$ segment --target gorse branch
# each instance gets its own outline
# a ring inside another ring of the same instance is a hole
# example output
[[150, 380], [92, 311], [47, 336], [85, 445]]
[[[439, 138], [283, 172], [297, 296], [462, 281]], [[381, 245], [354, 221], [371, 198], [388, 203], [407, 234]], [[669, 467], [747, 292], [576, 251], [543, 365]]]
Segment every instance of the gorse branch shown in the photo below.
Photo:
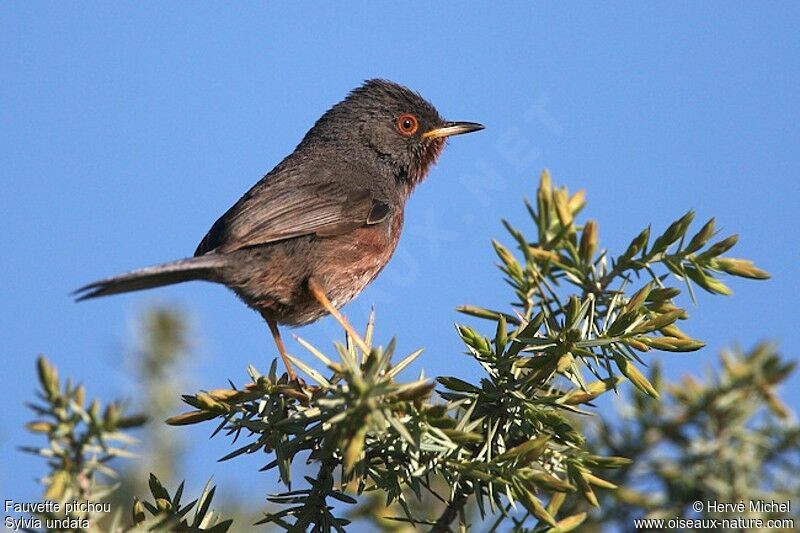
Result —
[[[41, 356], [36, 360], [41, 391], [37, 393], [39, 403], [28, 405], [36, 413], [37, 419], [27, 425], [28, 431], [47, 435], [48, 445], [40, 448], [26, 447], [22, 450], [47, 458], [50, 473], [40, 481], [47, 487], [42, 499], [62, 503], [58, 512], [45, 511], [31, 524], [44, 531], [79, 531], [100, 532], [149, 531], [224, 532], [231, 526], [231, 520], [223, 521], [209, 509], [215, 490], [208, 484], [199, 499], [181, 506], [182, 483], [172, 497], [154, 475], [150, 475], [149, 486], [155, 503], [135, 501], [132, 510], [132, 524], [126, 526], [118, 508], [112, 511], [109, 500], [119, 487], [119, 474], [107, 463], [116, 458], [136, 458], [126, 448], [136, 442], [125, 431], [143, 425], [146, 421], [143, 415], [126, 415], [123, 404], [118, 402], [109, 404], [103, 409], [97, 399], [86, 405], [84, 386], [75, 386], [68, 380], [61, 386], [56, 367]], [[191, 520], [185, 517], [196, 505], [196, 510]]]
[[[553, 187], [548, 173], [544, 171], [537, 194], [537, 207], [526, 204], [538, 231], [538, 241], [531, 242], [508, 222], [504, 222], [524, 257], [521, 262], [506, 248], [495, 241], [494, 246], [501, 263], [500, 267], [518, 299], [513, 304], [518, 310], [512, 314], [468, 306], [459, 309], [464, 313], [497, 321], [501, 320], [520, 326], [508, 336], [529, 346], [513, 346], [512, 354], [541, 352], [532, 360], [516, 361], [516, 365], [531, 365], [537, 368], [533, 378], [556, 370], [582, 389], [586, 387], [580, 368], [584, 368], [595, 377], [607, 383], [619, 372], [648, 394], [656, 393], [634, 363], [642, 361], [637, 353], [651, 350], [694, 351], [705, 345], [683, 332], [676, 323], [689, 317], [687, 311], [675, 305], [674, 300], [682, 291], [669, 284], [670, 273], [693, 295], [693, 284], [712, 293], [730, 295], [730, 291], [715, 273], [765, 280], [769, 275], [746, 260], [719, 257], [736, 243], [735, 235], [708, 246], [714, 234], [714, 219], [708, 222], [690, 239], [687, 232], [695, 214], [690, 212], [675, 221], [650, 244], [650, 227], [635, 237], [625, 251], [614, 259], [607, 250], [598, 251], [598, 224], [591, 220], [579, 226], [575, 218], [585, 205], [584, 193], [568, 194], [567, 190]], [[630, 295], [626, 293], [642, 273], [647, 281]], [[475, 331], [467, 331], [468, 338], [477, 338]], [[580, 292], [570, 294], [569, 286]], [[480, 354], [481, 346], [472, 345]]]
[[[73, 385], [69, 379], [62, 385], [56, 367], [41, 355], [37, 361], [37, 366], [40, 389], [37, 393], [38, 402], [27, 405], [36, 415], [36, 419], [27, 425], [28, 431], [46, 435], [48, 445], [41, 447], [22, 447], [24, 451], [47, 458], [51, 472], [40, 481], [45, 487], [43, 500], [97, 502], [103, 500], [115, 489], [116, 472], [106, 466], [112, 458], [133, 456], [126, 448], [135, 441], [123, 431], [144, 424], [145, 418], [140, 415], [126, 415], [122, 403], [110, 403], [104, 409], [97, 399], [87, 403], [85, 389], [82, 385]], [[69, 513], [50, 513], [43, 515], [45, 519], [75, 521], [71, 523], [93, 523], [103, 515], [88, 509]]]
[[209, 481], [203, 489], [199, 498], [186, 504], [181, 503], [184, 487], [183, 481], [172, 496], [155, 475], [150, 474], [148, 483], [154, 502], [142, 501], [136, 498], [133, 504], [132, 511], [133, 527], [127, 531], [175, 531], [191, 533], [207, 532], [214, 533], [225, 533], [232, 525], [232, 520], [221, 520], [218, 514], [211, 510], [210, 506], [216, 490]]

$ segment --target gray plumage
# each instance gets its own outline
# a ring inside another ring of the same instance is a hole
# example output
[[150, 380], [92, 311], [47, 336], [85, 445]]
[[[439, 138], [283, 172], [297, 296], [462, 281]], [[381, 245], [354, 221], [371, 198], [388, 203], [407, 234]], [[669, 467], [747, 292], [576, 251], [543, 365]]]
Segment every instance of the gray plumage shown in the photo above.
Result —
[[[454, 134], [481, 129], [481, 125], [466, 123], [459, 132], [443, 120], [433, 106], [417, 94], [400, 85], [382, 80], [370, 80], [328, 111], [315, 123], [294, 151], [264, 177], [216, 221], [196, 249], [194, 257], [141, 269], [88, 284], [75, 292], [80, 300], [195, 280], [203, 280], [224, 284], [264, 317], [282, 324], [301, 325], [317, 319], [327, 313], [308, 292], [308, 280], [316, 280], [337, 308], [357, 295], [384, 267], [396, 247], [402, 227], [405, 202], [415, 185], [421, 181], [444, 147], [446, 135], [426, 137], [425, 133], [450, 126]], [[411, 114], [417, 123], [413, 134], [407, 134], [398, 118]]]

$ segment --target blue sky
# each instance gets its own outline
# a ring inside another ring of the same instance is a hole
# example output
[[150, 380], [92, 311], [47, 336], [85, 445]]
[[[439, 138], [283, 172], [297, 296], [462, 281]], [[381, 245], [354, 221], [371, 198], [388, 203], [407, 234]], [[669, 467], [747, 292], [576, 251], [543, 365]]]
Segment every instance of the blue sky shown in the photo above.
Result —
[[[2, 2], [0, 10], [0, 207], [2, 213], [0, 327], [5, 376], [0, 443], [0, 496], [28, 500], [40, 495], [34, 478], [44, 472], [41, 462], [14, 451], [15, 446], [38, 442], [21, 429], [29, 414], [21, 406], [34, 390], [36, 354], [45, 353], [67, 374], [92, 385], [90, 392], [106, 399], [133, 394], [133, 382], [120, 362], [138, 313], [155, 303], [175, 304], [188, 311], [195, 331], [191, 389], [221, 387], [229, 377], [240, 383], [250, 361], [263, 366], [275, 353], [264, 322], [221, 287], [196, 283], [74, 305], [67, 293], [86, 282], [132, 268], [190, 255], [213, 221], [294, 146], [319, 115], [365, 78], [386, 77], [421, 91], [447, 118], [483, 122], [486, 131], [452, 140], [439, 163], [408, 204], [405, 231], [395, 258], [379, 279], [345, 310], [354, 323], [362, 323], [375, 303], [379, 336], [384, 342], [396, 334], [401, 353], [425, 346], [415, 371], [477, 377], [453, 332], [456, 306], [465, 303], [498, 307], [511, 298], [495, 267], [490, 238], [505, 238], [499, 220], [504, 217], [530, 230], [520, 198], [533, 193], [539, 171], [547, 166], [557, 182], [588, 191], [586, 215], [599, 221], [601, 241], [618, 251], [649, 222], [660, 229], [692, 207], [702, 222], [713, 215], [726, 232], [742, 235], [734, 256], [751, 258], [775, 276], [769, 282], [732, 281], [733, 298], [702, 296], [686, 329], [709, 343], [700, 353], [662, 357], [669, 376], [701, 371], [716, 361], [718, 349], [735, 342], [747, 348], [762, 339], [773, 339], [791, 357], [800, 339], [792, 309], [798, 290], [798, 177], [800, 173], [800, 7], [788, 2], [762, 7], [747, 3], [603, 4], [454, 4], [316, 4], [313, 10], [286, 5], [234, 5], [226, 9], [210, 3], [69, 3]], [[224, 439], [204, 440], [211, 427], [198, 429], [191, 486], [199, 486], [213, 473], [223, 492], [238, 490], [245, 479], [251, 495], [273, 490], [274, 474], [253, 473], [261, 458], [246, 458], [221, 465], [214, 462], [228, 446]], [[339, 335], [330, 318], [298, 332], [322, 347]], [[783, 394], [796, 409], [800, 401], [800, 380], [796, 375]]]

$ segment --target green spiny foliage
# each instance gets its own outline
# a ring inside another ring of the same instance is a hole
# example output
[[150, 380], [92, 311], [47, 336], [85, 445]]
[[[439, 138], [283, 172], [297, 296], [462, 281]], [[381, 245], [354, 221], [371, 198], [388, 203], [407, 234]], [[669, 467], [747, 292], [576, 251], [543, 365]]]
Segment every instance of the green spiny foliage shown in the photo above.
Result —
[[[274, 362], [268, 374], [262, 375], [254, 368], [250, 368], [250, 383], [241, 389], [219, 389], [183, 397], [196, 410], [171, 418], [168, 423], [181, 425], [221, 418], [217, 431], [224, 430], [237, 438], [249, 438], [250, 442], [236, 449], [222, 459], [227, 460], [242, 454], [263, 451], [276, 453], [274, 459], [264, 469], [278, 468], [282, 481], [291, 488], [291, 463], [300, 452], [310, 451], [309, 460], [320, 462], [317, 479], [305, 478], [311, 487], [307, 490], [291, 491], [270, 497], [270, 501], [291, 506], [267, 517], [262, 522], [273, 522], [288, 529], [303, 530], [313, 527], [323, 530], [340, 529], [348, 523], [346, 519], [332, 516], [331, 501], [356, 503], [344, 490], [383, 489], [392, 499], [401, 495], [403, 488], [415, 478], [413, 474], [426, 468], [420, 461], [427, 449], [440, 450], [453, 444], [446, 436], [426, 431], [421, 414], [435, 384], [423, 379], [403, 384], [395, 382], [394, 377], [422, 352], [413, 352], [392, 368], [390, 363], [394, 350], [393, 341], [386, 349], [376, 348], [364, 354], [352, 343], [337, 346], [339, 361], [335, 362], [304, 341], [299, 341], [334, 373], [328, 378], [296, 358], [291, 359], [316, 384], [288, 383], [285, 376], [278, 377]], [[332, 472], [341, 466], [340, 489], [335, 488]], [[372, 321], [363, 341], [371, 347]]]
[[[62, 386], [56, 367], [41, 355], [36, 362], [41, 390], [37, 392], [38, 403], [28, 405], [37, 418], [26, 426], [30, 432], [47, 435], [48, 445], [43, 447], [22, 447], [24, 451], [46, 458], [50, 472], [40, 480], [45, 487], [43, 500], [61, 503], [59, 512], [46, 512], [39, 515], [45, 531], [125, 532], [130, 531], [174, 531], [197, 532], [201, 531], [224, 532], [230, 527], [231, 521], [220, 521], [218, 516], [209, 509], [215, 490], [208, 483], [198, 500], [181, 506], [182, 483], [173, 497], [167, 492], [155, 476], [151, 474], [149, 485], [155, 503], [135, 501], [132, 510], [132, 523], [126, 526], [119, 509], [98, 504], [111, 503], [120, 486], [118, 472], [108, 463], [117, 458], [137, 458], [126, 448], [136, 442], [126, 431], [142, 426], [147, 420], [141, 415], [126, 415], [124, 405], [118, 401], [103, 408], [97, 399], [86, 405], [85, 390], [82, 385], [74, 386], [69, 379]], [[70, 502], [75, 511], [66, 512], [65, 502]], [[195, 505], [195, 512], [190, 520], [185, 517]], [[64, 527], [46, 527], [48, 523], [59, 524]], [[92, 505], [73, 505], [75, 501]]]
[[[233, 521], [229, 519], [221, 521], [219, 516], [210, 507], [216, 490], [209, 481], [204, 488], [199, 498], [183, 505], [181, 501], [185, 483], [180, 484], [172, 496], [153, 473], [149, 475], [149, 487], [154, 502], [142, 501], [135, 498], [131, 513], [134, 526], [126, 531], [173, 531], [191, 533], [199, 532], [224, 533], [231, 527]], [[194, 513], [189, 517], [190, 513], [194, 508]]]
[[[374, 345], [372, 319], [363, 339], [347, 339], [346, 345], [336, 345], [337, 357], [330, 357], [305, 341], [299, 341], [330, 373], [324, 374], [294, 357], [292, 361], [314, 384], [290, 383], [273, 368], [264, 375], [251, 366], [246, 386], [213, 390], [183, 397], [195, 410], [169, 419], [175, 426], [217, 420], [217, 430], [245, 442], [223, 459], [261, 451], [275, 454], [265, 469], [277, 468], [288, 490], [269, 499], [286, 507], [263, 518], [288, 530], [341, 531], [348, 521], [334, 515], [334, 502], [354, 503], [353, 495], [377, 491], [390, 503], [397, 501], [404, 513], [394, 518], [445, 532], [456, 519], [466, 525], [465, 506], [474, 501], [482, 517], [493, 514], [494, 530], [507, 518], [516, 530], [533, 525], [536, 530], [569, 531], [581, 525], [587, 514], [561, 512], [568, 494], [578, 494], [594, 507], [600, 505], [596, 490], [617, 488], [597, 471], [623, 467], [631, 461], [621, 456], [595, 453], [573, 420], [596, 398], [629, 379], [638, 390], [658, 399], [658, 388], [643, 374], [640, 354], [653, 350], [693, 352], [704, 345], [678, 328], [676, 323], [689, 317], [673, 300], [682, 291], [670, 283], [677, 278], [693, 297], [693, 285], [715, 294], [731, 294], [719, 277], [724, 274], [760, 279], [769, 277], [746, 260], [719, 257], [737, 242], [733, 236], [708, 246], [714, 234], [713, 219], [692, 236], [688, 232], [694, 213], [686, 213], [650, 243], [650, 227], [641, 232], [620, 256], [599, 249], [597, 222], [578, 223], [576, 217], [586, 203], [582, 193], [571, 195], [563, 188], [554, 188], [546, 171], [539, 184], [536, 205], [527, 204], [538, 238], [532, 242], [506, 222], [522, 256], [521, 260], [497, 241], [494, 246], [515, 299], [509, 312], [467, 306], [460, 311], [495, 322], [491, 338], [464, 324], [456, 327], [469, 355], [480, 363], [486, 374], [477, 384], [454, 377], [440, 377], [438, 398], [431, 397], [435, 384], [422, 378], [402, 384], [395, 377], [421, 353], [416, 351], [392, 366], [394, 341], [384, 349]], [[310, 488], [291, 491], [291, 465], [302, 451], [318, 466], [317, 478], [305, 478]], [[448, 503], [439, 517], [413, 516], [407, 501], [409, 493], [420, 499], [434, 497]], [[445, 478], [450, 493], [440, 494], [431, 486], [431, 479]]]
[[[47, 445], [42, 447], [22, 447], [24, 451], [46, 458], [50, 471], [41, 481], [45, 488], [43, 499], [57, 502], [77, 500], [84, 502], [99, 502], [105, 500], [116, 488], [117, 473], [106, 464], [114, 458], [133, 456], [126, 448], [135, 441], [124, 430], [140, 426], [146, 421], [142, 415], [126, 415], [122, 403], [110, 403], [104, 409], [96, 399], [87, 404], [85, 390], [82, 385], [75, 385], [69, 380], [61, 384], [57, 369], [41, 355], [37, 361], [37, 366], [40, 389], [37, 393], [38, 403], [27, 404], [37, 417], [26, 426], [29, 431], [47, 436]], [[87, 508], [86, 512], [76, 511], [68, 515], [48, 513], [41, 517], [46, 519], [88, 521], [93, 524], [103, 517]]]
[[[677, 383], [665, 383], [657, 366], [651, 371], [651, 381], [657, 389], [667, 394], [662, 402], [653, 401], [641, 393], [632, 393], [624, 409], [622, 423], [603, 421], [593, 439], [594, 447], [604, 453], [622, 454], [633, 459], [633, 464], [614, 471], [609, 479], [623, 488], [601, 499], [601, 509], [590, 518], [593, 524], [607, 526], [615, 524], [631, 526], [634, 518], [671, 518], [679, 516], [697, 516], [701, 518], [778, 518], [786, 514], [750, 510], [750, 501], [767, 501], [786, 502], [800, 493], [800, 427], [792, 410], [780, 401], [777, 390], [795, 368], [797, 362], [785, 360], [770, 344], [760, 344], [749, 352], [725, 351], [720, 358], [723, 366], [703, 379], [687, 376]], [[695, 501], [745, 503], [746, 512], [711, 512], [706, 507], [698, 514], [691, 507]], [[797, 508], [787, 515], [800, 520]]]

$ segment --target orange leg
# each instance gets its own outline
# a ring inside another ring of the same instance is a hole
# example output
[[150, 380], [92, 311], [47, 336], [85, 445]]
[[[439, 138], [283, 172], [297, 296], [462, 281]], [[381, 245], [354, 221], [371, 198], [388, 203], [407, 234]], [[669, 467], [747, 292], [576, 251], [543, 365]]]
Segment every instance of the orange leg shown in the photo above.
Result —
[[296, 381], [296, 376], [288, 358], [286, 349], [281, 337], [279, 329], [276, 321], [265, 313], [261, 314], [266, 321], [272, 334], [274, 340], [287, 371], [290, 381]]
[[335, 307], [330, 301], [320, 285], [313, 279], [308, 279], [308, 288], [312, 295], [323, 308], [330, 313], [345, 330], [349, 336], [362, 351], [365, 354], [369, 354], [370, 350], [366, 343], [345, 318]]

